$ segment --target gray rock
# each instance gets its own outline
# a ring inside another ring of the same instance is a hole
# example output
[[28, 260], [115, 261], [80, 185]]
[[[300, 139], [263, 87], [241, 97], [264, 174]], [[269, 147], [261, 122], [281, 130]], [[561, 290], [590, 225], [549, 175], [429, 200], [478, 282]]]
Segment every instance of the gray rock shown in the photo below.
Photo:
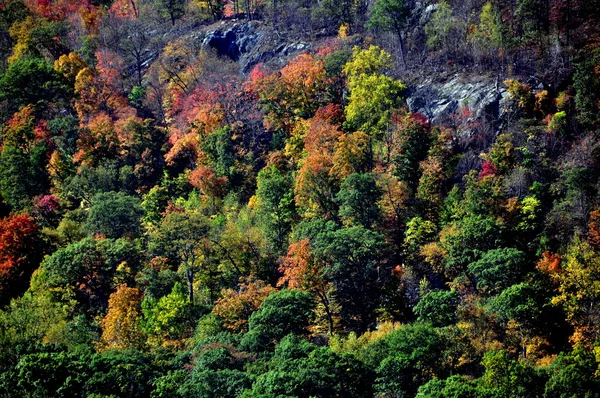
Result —
[[464, 107], [468, 107], [471, 112], [471, 120], [478, 120], [487, 119], [495, 122], [500, 120], [508, 105], [506, 100], [508, 95], [502, 83], [495, 78], [488, 76], [477, 76], [457, 74], [444, 81], [435, 81], [432, 77], [408, 89], [407, 102], [410, 111], [422, 113], [435, 124], [448, 124], [454, 115], [458, 114]]
[[203, 42], [203, 48], [209, 47], [215, 49], [220, 56], [226, 56], [230, 58], [235, 62], [239, 61], [242, 56], [251, 52], [258, 44], [263, 34], [257, 22], [250, 21], [234, 25], [234, 26], [227, 29], [217, 29], [213, 31], [207, 32]]
[[269, 37], [261, 23], [256, 21], [247, 21], [229, 25], [222, 25], [217, 29], [206, 32], [202, 40], [202, 48], [212, 48], [216, 50], [218, 55], [228, 57], [239, 64], [241, 73], [248, 74], [257, 63], [276, 63], [278, 67], [282, 66], [292, 57], [302, 52], [310, 50], [311, 44], [304, 42], [288, 42], [278, 37]]
[[425, 26], [429, 21], [432, 15], [437, 9], [438, 8], [437, 4], [431, 4], [424, 8], [421, 13], [419, 18], [419, 22], [421, 26]]

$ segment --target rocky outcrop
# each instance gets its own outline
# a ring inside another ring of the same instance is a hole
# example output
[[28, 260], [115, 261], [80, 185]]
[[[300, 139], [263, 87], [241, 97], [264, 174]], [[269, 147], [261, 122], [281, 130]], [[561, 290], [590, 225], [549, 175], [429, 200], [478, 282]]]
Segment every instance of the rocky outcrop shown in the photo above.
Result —
[[237, 63], [242, 56], [251, 52], [258, 44], [263, 35], [258, 22], [249, 21], [251, 22], [241, 23], [228, 27], [221, 28], [208, 32], [204, 40], [203, 47], [210, 47], [216, 50], [218, 55], [228, 57]]
[[279, 67], [284, 65], [289, 58], [301, 52], [309, 50], [312, 46], [304, 42], [288, 42], [279, 38], [274, 38], [269, 35], [260, 22], [254, 21], [246, 21], [232, 25], [227, 25], [211, 31], [206, 32], [202, 47], [207, 47], [215, 49], [218, 55], [227, 57], [234, 61], [239, 63], [241, 72], [247, 74], [259, 63], [276, 63]]
[[[470, 118], [480, 120], [484, 119], [494, 122], [499, 121], [508, 108], [508, 95], [502, 81], [492, 76], [457, 74], [445, 77], [430, 77], [420, 81], [407, 89], [407, 104], [411, 112], [420, 112], [436, 124], [446, 124], [452, 121], [453, 117], [466, 107], [470, 110]], [[256, 21], [223, 24], [216, 29], [204, 32], [202, 48], [213, 48], [221, 56], [225, 56], [238, 63], [242, 73], [247, 74], [259, 63], [272, 64], [277, 68], [284, 66], [291, 57], [311, 49], [311, 45], [301, 41], [289, 41], [265, 29], [261, 23]], [[429, 15], [434, 11], [434, 7], [423, 7], [422, 15]]]
[[311, 49], [311, 45], [304, 42], [295, 42], [293, 43], [288, 43], [282, 44], [272, 50], [266, 49], [257, 51], [248, 55], [242, 60], [241, 69], [243, 73], [249, 73], [256, 64], [263, 63], [275, 63], [279, 68], [285, 65], [290, 58], [302, 52], [305, 52]]
[[466, 107], [470, 110], [472, 119], [486, 119], [494, 122], [499, 121], [507, 110], [508, 102], [508, 95], [503, 83], [496, 78], [488, 76], [471, 76], [458, 74], [442, 81], [429, 78], [409, 88], [407, 92], [407, 103], [411, 112], [418, 112], [423, 114], [436, 124], [445, 124]]

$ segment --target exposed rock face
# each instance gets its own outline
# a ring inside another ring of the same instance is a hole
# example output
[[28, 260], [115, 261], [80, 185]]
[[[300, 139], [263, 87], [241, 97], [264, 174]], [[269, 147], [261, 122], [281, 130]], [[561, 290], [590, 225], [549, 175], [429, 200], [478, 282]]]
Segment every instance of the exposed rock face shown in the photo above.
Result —
[[311, 48], [310, 44], [302, 42], [295, 42], [291, 43], [279, 40], [274, 43], [267, 35], [260, 22], [254, 21], [249, 21], [207, 32], [203, 42], [203, 47], [210, 47], [215, 49], [220, 56], [226, 56], [239, 64], [242, 73], [249, 73], [256, 64], [273, 62], [283, 66], [290, 57], [307, 50]]
[[271, 50], [265, 50], [261, 49], [247, 55], [242, 61], [241, 69], [243, 73], [249, 73], [256, 64], [261, 63], [276, 63], [278, 67], [284, 66], [290, 58], [302, 52], [305, 52], [311, 49], [311, 45], [303, 42], [298, 42], [294, 43], [290, 43], [282, 44]]
[[[492, 76], [485, 76], [456, 74], [449, 77], [429, 77], [408, 88], [407, 103], [411, 112], [421, 112], [435, 124], [446, 124], [452, 121], [452, 117], [468, 106], [471, 113], [470, 118], [478, 120], [486, 119], [492, 122], [499, 122], [509, 106], [508, 95], [502, 81]], [[248, 74], [257, 63], [273, 64], [277, 67], [281, 67], [293, 56], [311, 49], [311, 45], [304, 42], [291, 42], [279, 37], [269, 35], [260, 22], [254, 21], [245, 21], [233, 25], [229, 24], [205, 33], [201, 46], [214, 48], [220, 56], [225, 56], [238, 63], [242, 73]], [[422, 16], [431, 14], [435, 7], [423, 7]]]
[[240, 61], [241, 56], [249, 53], [258, 45], [259, 41], [263, 35], [258, 23], [250, 21], [249, 22], [237, 24], [224, 30], [218, 29], [208, 33], [204, 41], [204, 46], [208, 46], [214, 48], [220, 56], [227, 56], [236, 62]]
[[508, 100], [508, 94], [502, 82], [493, 77], [485, 76], [466, 76], [458, 74], [444, 81], [436, 81], [431, 77], [421, 83], [409, 88], [407, 95], [407, 103], [411, 112], [419, 112], [425, 115], [435, 124], [444, 124], [450, 121], [453, 115], [457, 114], [467, 106], [471, 112], [471, 119], [486, 119], [494, 122], [499, 121], [505, 112]]

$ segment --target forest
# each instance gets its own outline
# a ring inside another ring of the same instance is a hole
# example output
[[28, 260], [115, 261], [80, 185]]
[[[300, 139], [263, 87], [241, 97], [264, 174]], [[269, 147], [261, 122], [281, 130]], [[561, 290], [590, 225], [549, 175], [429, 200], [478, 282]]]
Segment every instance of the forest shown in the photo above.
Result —
[[[0, 397], [410, 398], [600, 397], [600, 0], [0, 0]], [[472, 90], [451, 108], [432, 90], [427, 105], [415, 105], [415, 92], [451, 80]], [[495, 107], [479, 106], [469, 79], [480, 78]]]

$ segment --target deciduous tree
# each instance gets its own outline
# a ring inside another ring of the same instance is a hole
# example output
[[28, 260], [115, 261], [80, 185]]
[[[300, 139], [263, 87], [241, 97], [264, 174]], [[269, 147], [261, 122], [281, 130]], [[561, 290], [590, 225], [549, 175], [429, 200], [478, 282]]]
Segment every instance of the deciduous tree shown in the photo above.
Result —
[[371, 46], [367, 51], [356, 47], [353, 52], [352, 60], [345, 65], [344, 69], [350, 94], [348, 98], [348, 104], [345, 109], [347, 126], [352, 129], [362, 131], [374, 137], [379, 137], [385, 132], [390, 121], [393, 110], [399, 106], [402, 99], [402, 93], [406, 87], [402, 82], [393, 79], [383, 74], [384, 70], [392, 66], [391, 55], [375, 46]]
[[28, 214], [22, 214], [5, 218], [0, 220], [0, 305], [7, 304], [11, 299], [20, 295], [28, 288], [31, 275], [38, 266], [42, 259], [43, 253], [43, 242], [40, 235], [37, 223]]
[[115, 292], [111, 294], [108, 303], [108, 311], [102, 322], [102, 338], [100, 346], [104, 350], [142, 349], [146, 337], [141, 328], [142, 313], [141, 309], [142, 295], [139, 289], [127, 287], [126, 285], [120, 285]]
[[405, 1], [403, 0], [377, 0], [371, 13], [369, 22], [369, 26], [388, 31], [393, 31], [398, 37], [400, 48], [401, 59], [405, 69], [407, 67], [403, 36], [407, 20], [410, 15], [410, 11]]

